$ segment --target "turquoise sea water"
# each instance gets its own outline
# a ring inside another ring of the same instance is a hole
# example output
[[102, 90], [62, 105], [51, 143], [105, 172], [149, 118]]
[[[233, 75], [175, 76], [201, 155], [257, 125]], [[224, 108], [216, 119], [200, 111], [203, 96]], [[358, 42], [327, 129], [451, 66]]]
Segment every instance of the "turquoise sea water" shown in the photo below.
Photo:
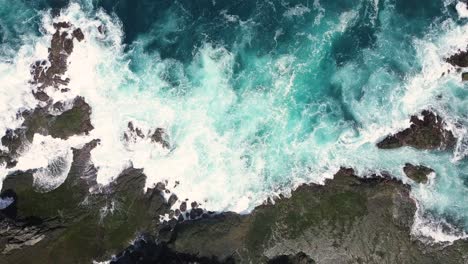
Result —
[[[70, 68], [71, 89], [84, 96], [93, 108], [94, 136], [102, 138], [102, 144], [93, 154], [93, 161], [100, 169], [98, 180], [105, 185], [123, 168], [131, 164], [145, 169], [149, 186], [161, 180], [180, 183], [174, 190], [179, 196], [203, 202], [208, 209], [247, 212], [271, 195], [277, 195], [305, 182], [322, 182], [333, 175], [340, 166], [352, 167], [362, 175], [385, 171], [413, 185], [413, 196], [420, 202], [415, 231], [439, 240], [453, 240], [468, 229], [468, 163], [467, 159], [468, 89], [460, 80], [460, 76], [442, 59], [468, 44], [468, 27], [455, 8], [457, 1], [380, 0], [314, 1], [204, 1], [116, 1], [73, 1], [58, 19], [67, 19], [84, 30], [87, 40], [76, 47]], [[33, 61], [47, 40], [43, 36], [52, 19], [45, 9], [69, 5], [63, 1], [0, 1], [0, 59], [4, 65], [18, 65], [17, 49], [23, 48]], [[409, 116], [424, 109], [431, 109], [446, 119], [460, 141], [453, 152], [421, 151], [410, 148], [379, 150], [374, 145], [388, 134], [408, 126]], [[128, 146], [122, 140], [122, 134], [129, 120], [147, 129], [163, 126], [168, 132], [172, 149], [164, 150], [141, 142]], [[405, 178], [402, 169], [406, 162], [427, 165], [437, 172], [428, 185], [418, 185]], [[104, 25], [105, 34], [98, 33], [98, 25]]]

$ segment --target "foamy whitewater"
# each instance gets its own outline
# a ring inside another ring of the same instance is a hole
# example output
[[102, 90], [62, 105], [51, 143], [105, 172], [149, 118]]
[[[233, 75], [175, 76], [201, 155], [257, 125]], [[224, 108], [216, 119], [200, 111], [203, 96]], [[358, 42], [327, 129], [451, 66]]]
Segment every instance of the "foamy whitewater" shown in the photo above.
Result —
[[[208, 210], [247, 213], [268, 197], [286, 194], [302, 183], [322, 183], [342, 166], [354, 168], [359, 174], [386, 172], [412, 185], [412, 196], [419, 202], [413, 233], [439, 241], [452, 241], [467, 236], [468, 224], [468, 90], [457, 71], [443, 59], [468, 45], [467, 5], [456, 1], [410, 1], [380, 0], [260, 2], [170, 1], [115, 5], [103, 1], [99, 5], [89, 1], [73, 1], [58, 17], [52, 18], [45, 3], [0, 0], [0, 131], [17, 128], [22, 122], [16, 115], [19, 109], [33, 109], [38, 103], [31, 94], [29, 66], [35, 60], [47, 58], [47, 49], [54, 30], [52, 22], [68, 21], [83, 30], [86, 40], [75, 45], [67, 75], [71, 80], [68, 93], [47, 90], [55, 101], [68, 101], [80, 95], [91, 105], [94, 130], [87, 136], [75, 136], [67, 140], [36, 135], [32, 144], [24, 150], [15, 169], [0, 168], [0, 180], [12, 171], [40, 168], [34, 175], [34, 184], [40, 192], [57, 188], [66, 178], [73, 156], [71, 149], [98, 137], [102, 143], [92, 151], [92, 161], [98, 169], [97, 181], [103, 185], [110, 183], [127, 167], [143, 168], [147, 177], [146, 188], [164, 180], [180, 198], [199, 202]], [[459, 141], [453, 152], [421, 151], [410, 148], [380, 150], [374, 145], [387, 135], [409, 126], [409, 116], [429, 108], [444, 118]], [[147, 139], [126, 143], [123, 135], [130, 121], [144, 131], [166, 128], [171, 147], [167, 149]], [[406, 162], [430, 166], [435, 172], [428, 185], [414, 183], [404, 175], [402, 168]], [[97, 28], [102, 25], [105, 30], [102, 34]]]

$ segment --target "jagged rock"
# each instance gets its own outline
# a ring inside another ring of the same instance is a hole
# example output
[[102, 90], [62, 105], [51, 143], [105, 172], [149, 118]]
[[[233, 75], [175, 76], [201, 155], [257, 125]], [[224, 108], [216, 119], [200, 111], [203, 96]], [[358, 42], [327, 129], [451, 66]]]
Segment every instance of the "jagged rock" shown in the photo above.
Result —
[[170, 148], [170, 144], [169, 143], [167, 134], [165, 130], [161, 128], [157, 128], [151, 137], [152, 141], [160, 144], [165, 148]]
[[90, 106], [86, 103], [82, 97], [77, 97], [74, 101], [72, 108], [58, 115], [53, 115], [49, 113], [49, 106], [43, 107], [38, 107], [32, 111], [24, 111], [20, 114], [24, 119], [22, 126], [14, 130], [7, 130], [1, 140], [1, 144], [9, 149], [6, 151], [0, 151], [0, 164], [6, 164], [8, 168], [14, 167], [16, 163], [16, 158], [23, 148], [33, 141], [34, 134], [38, 133], [44, 135], [49, 135], [56, 138], [66, 139], [73, 135], [88, 134], [93, 128], [90, 118], [91, 110]]
[[[20, 245], [21, 250], [14, 250], [18, 244], [2, 240], [4, 236], [0, 235], [0, 251], [7, 247], [8, 255], [0, 255], [0, 263], [51, 263], [88, 263], [92, 260], [103, 259], [109, 259], [116, 250], [122, 250], [126, 247], [128, 242], [143, 232], [156, 229], [159, 224], [159, 216], [169, 212], [170, 208], [159, 191], [155, 189], [144, 190], [146, 178], [142, 170], [131, 168], [124, 170], [109, 186], [103, 187], [97, 186], [96, 177], [96, 169], [90, 161], [90, 151], [99, 144], [99, 140], [93, 140], [79, 149], [73, 149], [73, 162], [69, 173], [64, 183], [56, 189], [46, 193], [39, 193], [34, 190], [32, 175], [34, 171], [18, 172], [8, 175], [3, 184], [3, 191], [12, 190], [18, 195], [17, 210], [17, 218], [9, 220], [8, 225], [19, 225], [23, 219], [39, 219], [47, 225], [38, 224], [33, 225], [33, 229], [28, 229], [22, 224], [16, 230], [28, 230], [25, 236], [20, 236], [25, 242]], [[5, 231], [7, 227], [0, 224], [0, 233]], [[100, 192], [89, 192], [97, 187]]]
[[178, 199], [178, 197], [174, 194], [173, 194], [169, 197], [168, 202], [168, 204], [172, 207], [176, 202]]
[[66, 86], [71, 81], [67, 78], [62, 80], [62, 77], [68, 69], [68, 58], [73, 51], [74, 46], [73, 42], [75, 38], [79, 41], [84, 40], [84, 35], [80, 28], [76, 28], [69, 34], [69, 30], [74, 27], [68, 22], [60, 22], [52, 24], [56, 30], [52, 37], [49, 53], [48, 60], [37, 61], [31, 65], [31, 69], [32, 79], [31, 83], [36, 86], [37, 91], [33, 92], [35, 98], [41, 101], [48, 101], [49, 97], [43, 90], [47, 87], [52, 86], [58, 89], [60, 85]]
[[447, 62], [454, 66], [463, 67], [468, 67], [468, 51], [463, 51], [459, 50], [459, 52], [453, 55], [446, 59]]
[[148, 134], [145, 135], [140, 128], [134, 126], [133, 122], [129, 122], [127, 126], [128, 127], [126, 132], [124, 132], [124, 138], [126, 142], [136, 142], [142, 139], [148, 138], [149, 137], [150, 138], [152, 142], [160, 144], [165, 148], [170, 148], [170, 145], [168, 140], [168, 136], [165, 130], [161, 128], [156, 128], [154, 132], [149, 131]]
[[[233, 213], [225, 213], [193, 221], [180, 222], [173, 228], [172, 236], [167, 245], [171, 251], [181, 254], [197, 254], [198, 257], [213, 258], [221, 262], [231, 259], [238, 263], [266, 263], [279, 257], [281, 260], [314, 261], [319, 263], [462, 263], [468, 256], [468, 243], [462, 242], [442, 249], [435, 245], [425, 245], [411, 238], [410, 232], [416, 207], [409, 195], [409, 186], [404, 185], [399, 181], [387, 178], [357, 178], [352, 171], [343, 169], [335, 175], [334, 180], [328, 180], [324, 186], [316, 185], [303, 185], [293, 192], [291, 197], [277, 200], [274, 204], [258, 206], [250, 215], [240, 215]], [[304, 258], [304, 254], [311, 257]]]
[[202, 216], [203, 214], [203, 209], [199, 208], [195, 208], [190, 211], [190, 219], [196, 219]]
[[377, 144], [378, 147], [382, 149], [391, 149], [406, 146], [410, 146], [419, 149], [427, 149], [432, 150], [436, 149], [443, 150], [452, 149], [456, 144], [456, 139], [450, 130], [445, 129], [445, 124], [441, 117], [429, 111], [426, 110], [422, 112], [423, 120], [416, 116], [411, 116], [411, 126], [408, 128], [395, 134], [389, 136]]
[[78, 28], [74, 30], [72, 34], [80, 43], [83, 39], [84, 41], [84, 35], [81, 29], [79, 28]]
[[181, 212], [185, 212], [187, 209], [187, 203], [186, 202], [182, 202], [180, 205], [180, 208], [179, 208]]
[[427, 183], [428, 178], [427, 178], [429, 174], [434, 172], [432, 169], [421, 165], [416, 166], [408, 163], [406, 163], [403, 169], [406, 175], [413, 180], [419, 183]]
[[64, 228], [58, 219], [41, 219], [32, 217], [24, 219], [16, 220], [3, 217], [0, 212], [0, 248], [1, 250], [0, 254], [12, 254], [15, 250], [22, 249], [25, 247], [33, 246], [37, 244], [53, 233], [58, 229]]

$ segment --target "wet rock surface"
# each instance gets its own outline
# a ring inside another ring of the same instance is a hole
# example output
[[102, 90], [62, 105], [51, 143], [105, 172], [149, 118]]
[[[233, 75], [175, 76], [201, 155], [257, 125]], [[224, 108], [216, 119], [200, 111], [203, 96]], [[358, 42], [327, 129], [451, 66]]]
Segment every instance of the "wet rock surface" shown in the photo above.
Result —
[[421, 113], [422, 118], [413, 115], [410, 120], [411, 124], [409, 128], [392, 135], [390, 135], [377, 144], [378, 147], [382, 149], [390, 149], [408, 146], [418, 149], [439, 150], [445, 150], [452, 149], [456, 144], [456, 139], [451, 131], [450, 131], [445, 128], [445, 124], [441, 117], [432, 112], [426, 110]]
[[127, 144], [135, 143], [141, 140], [148, 138], [154, 143], [159, 144], [164, 148], [168, 149], [170, 148], [169, 137], [165, 129], [161, 128], [157, 128], [153, 131], [151, 130], [146, 133], [144, 133], [142, 129], [134, 125], [133, 122], [129, 122], [127, 126], [127, 130], [123, 136], [124, 139]]
[[403, 169], [406, 175], [413, 180], [418, 183], [427, 183], [429, 174], [434, 172], [432, 169], [421, 165], [414, 165], [407, 163], [404, 167]]
[[[468, 243], [460, 241], [451, 246], [425, 245], [411, 237], [410, 232], [416, 207], [414, 202], [409, 196], [409, 187], [397, 181], [386, 178], [373, 178], [363, 179], [355, 176], [352, 170], [341, 169], [332, 180], [328, 180], [324, 186], [314, 185], [303, 185], [293, 192], [291, 198], [278, 200], [274, 203], [257, 207], [250, 215], [240, 215], [233, 213], [226, 213], [193, 221], [187, 221], [176, 224], [171, 233], [162, 243], [166, 243], [168, 250], [182, 254], [194, 255], [214, 261], [205, 263], [364, 263], [463, 263], [468, 257]], [[175, 263], [190, 263], [181, 261]]]
[[67, 139], [71, 136], [76, 135], [88, 134], [94, 128], [91, 123], [90, 117], [91, 113], [91, 108], [82, 97], [77, 97], [73, 102], [72, 108], [57, 115], [50, 114], [50, 106], [42, 107], [38, 107], [31, 111], [23, 111], [20, 115], [24, 120], [22, 126], [14, 130], [7, 130], [1, 140], [2, 145], [8, 149], [7, 151], [0, 151], [0, 163], [6, 164], [9, 168], [14, 167], [18, 154], [22, 152], [25, 147], [32, 142], [35, 134], [49, 135], [55, 138]]
[[468, 51], [465, 51], [459, 50], [459, 52], [447, 58], [446, 61], [452, 65], [458, 67], [468, 67]]
[[40, 101], [47, 101], [50, 97], [45, 93], [44, 89], [51, 86], [57, 89], [61, 86], [67, 86], [70, 81], [68, 78], [63, 78], [63, 76], [66, 72], [68, 67], [68, 58], [73, 51], [74, 45], [74, 40], [81, 41], [85, 39], [83, 32], [78, 28], [74, 28], [74, 26], [68, 22], [64, 22], [54, 23], [54, 29], [56, 30], [52, 37], [51, 44], [49, 50], [48, 60], [43, 60], [37, 61], [31, 65], [31, 73], [33, 77], [31, 83], [36, 86], [36, 90], [34, 93], [35, 97]]
[[2, 192], [14, 192], [17, 197], [15, 205], [15, 214], [3, 215], [0, 219], [0, 233], [4, 234], [0, 240], [0, 263], [89, 263], [94, 259], [109, 259], [115, 251], [123, 250], [127, 247], [129, 242], [143, 232], [155, 229], [159, 222], [159, 215], [169, 211], [168, 206], [159, 191], [150, 189], [145, 193], [143, 189], [146, 177], [140, 170], [130, 168], [121, 173], [112, 184], [104, 188], [96, 185], [96, 169], [90, 161], [90, 151], [99, 144], [99, 140], [94, 140], [80, 148], [73, 150], [74, 156], [72, 167], [65, 182], [58, 188], [46, 193], [36, 192], [33, 187], [32, 171], [23, 172], [19, 171], [8, 176], [4, 182]]

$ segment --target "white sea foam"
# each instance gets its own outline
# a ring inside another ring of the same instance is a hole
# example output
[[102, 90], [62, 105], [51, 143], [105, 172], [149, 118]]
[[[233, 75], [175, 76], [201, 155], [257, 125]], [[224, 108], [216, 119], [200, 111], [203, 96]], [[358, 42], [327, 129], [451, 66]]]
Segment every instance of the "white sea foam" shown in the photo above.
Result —
[[466, 3], [464, 2], [458, 2], [456, 5], [456, 9], [460, 18], [468, 18], [468, 7]]
[[457, 240], [464, 239], [468, 238], [468, 234], [467, 233], [456, 228], [452, 225], [443, 219], [437, 219], [428, 215], [424, 215], [424, 209], [421, 208], [421, 205], [417, 205], [417, 210], [415, 214], [413, 225], [411, 231], [412, 235], [413, 235], [428, 243], [446, 243], [451, 244]]
[[283, 16], [287, 17], [302, 16], [305, 14], [309, 13], [311, 10], [307, 7], [301, 4], [298, 4], [297, 6], [291, 7], [287, 10], [284, 12]]

